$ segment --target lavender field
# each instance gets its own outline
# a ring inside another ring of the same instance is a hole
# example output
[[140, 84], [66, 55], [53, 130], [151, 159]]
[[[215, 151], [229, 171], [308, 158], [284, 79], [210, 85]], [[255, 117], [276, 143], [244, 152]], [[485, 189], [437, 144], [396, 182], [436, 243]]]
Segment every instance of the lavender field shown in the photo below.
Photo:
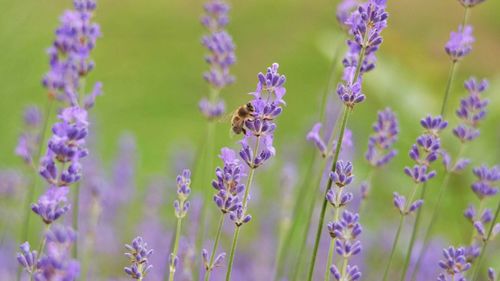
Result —
[[0, 118], [0, 280], [26, 281], [119, 280], [347, 281], [366, 280], [394, 281], [500, 281], [500, 267], [500, 153], [500, 17], [500, 2], [493, 0], [319, 0], [232, 1], [226, 0], [150, 1], [67, 0], [29, 1], [0, 1]]

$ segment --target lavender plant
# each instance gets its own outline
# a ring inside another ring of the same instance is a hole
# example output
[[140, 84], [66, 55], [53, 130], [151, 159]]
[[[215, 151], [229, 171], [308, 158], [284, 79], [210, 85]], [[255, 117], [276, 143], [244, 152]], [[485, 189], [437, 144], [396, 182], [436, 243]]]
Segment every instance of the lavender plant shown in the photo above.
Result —
[[147, 244], [142, 237], [138, 236], [132, 240], [132, 244], [126, 244], [125, 247], [128, 251], [124, 254], [129, 258], [130, 266], [124, 268], [125, 273], [129, 275], [133, 279], [137, 280], [142, 281], [153, 266], [149, 262], [148, 258], [153, 254], [153, 250], [149, 248]]
[[182, 174], [177, 176], [177, 193], [178, 199], [174, 201], [175, 217], [176, 215], [177, 221], [175, 239], [172, 253], [170, 254], [169, 275], [169, 281], [173, 281], [175, 273], [179, 258], [177, 254], [179, 245], [179, 240], [181, 235], [182, 219], [185, 217], [190, 206], [190, 202], [187, 200], [191, 191], [190, 187], [191, 181], [191, 170], [185, 169]]
[[[352, 39], [347, 41], [349, 49], [343, 61], [344, 69], [343, 82], [338, 84], [337, 91], [338, 96], [344, 104], [343, 114], [341, 122], [339, 135], [336, 144], [331, 171], [335, 172], [336, 166], [341, 148], [348, 119], [351, 112], [355, 105], [364, 101], [366, 96], [361, 92], [362, 75], [375, 67], [374, 61], [376, 52], [382, 42], [381, 32], [387, 25], [387, 21], [388, 15], [385, 11], [385, 1], [371, 0], [365, 4], [361, 5], [354, 11], [346, 22], [350, 29]], [[312, 280], [313, 276], [319, 242], [322, 231], [327, 204], [326, 196], [322, 205], [312, 256], [309, 267], [308, 280]], [[325, 192], [329, 191], [334, 181], [329, 180], [326, 187]]]

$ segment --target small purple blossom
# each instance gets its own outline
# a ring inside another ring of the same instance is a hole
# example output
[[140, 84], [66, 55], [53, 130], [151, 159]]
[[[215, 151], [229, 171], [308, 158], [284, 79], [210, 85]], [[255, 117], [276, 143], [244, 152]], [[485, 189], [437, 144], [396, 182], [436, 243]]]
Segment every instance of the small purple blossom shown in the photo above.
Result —
[[400, 214], [405, 216], [406, 215], [410, 214], [416, 211], [423, 205], [424, 201], [420, 199], [413, 201], [408, 207], [406, 197], [401, 195], [394, 191], [393, 196], [393, 205], [399, 210]]
[[498, 181], [500, 181], [500, 166], [495, 166], [489, 169], [486, 165], [482, 165], [482, 166], [474, 168], [473, 171], [474, 175], [479, 179], [471, 185], [472, 190], [480, 200], [484, 199], [486, 197], [490, 197], [496, 195], [498, 192], [498, 188], [495, 186]]
[[[467, 271], [471, 266], [471, 264], [467, 262], [464, 248], [459, 248], [455, 249], [455, 248], [451, 246], [448, 248], [443, 250], [443, 255], [444, 259], [439, 261], [439, 265], [444, 271], [442, 275], [443, 277], [448, 276], [454, 278], [459, 278], [463, 277], [462, 273]], [[447, 280], [446, 278], [441, 280]]]
[[488, 281], [495, 281], [497, 280], [496, 276], [497, 278], [495, 270], [492, 268], [488, 268]]
[[41, 217], [45, 224], [50, 224], [56, 220], [70, 209], [70, 205], [67, 203], [67, 195], [69, 191], [68, 187], [51, 187], [39, 198], [37, 203], [32, 204], [31, 208], [35, 213]]
[[448, 54], [453, 61], [457, 61], [466, 56], [472, 51], [472, 43], [474, 43], [475, 39], [472, 34], [473, 30], [472, 26], [468, 25], [464, 26], [460, 25], [457, 32], [451, 32], [449, 41], [446, 43], [445, 48], [446, 53]]
[[391, 149], [392, 145], [396, 142], [399, 131], [398, 121], [394, 113], [390, 108], [379, 111], [377, 121], [372, 126], [374, 133], [369, 137], [368, 144], [368, 149], [365, 155], [366, 158], [373, 167], [380, 167], [388, 163], [397, 153], [396, 149]]
[[360, 279], [362, 275], [357, 266], [355, 266], [347, 265], [346, 274], [345, 276], [342, 276], [340, 271], [339, 270], [336, 266], [337, 265], [333, 265], [330, 267], [330, 271], [334, 277], [336, 281], [355, 281]]
[[182, 171], [182, 174], [178, 175], [176, 180], [177, 184], [177, 193], [178, 199], [174, 201], [174, 205], [175, 213], [176, 217], [180, 219], [184, 217], [189, 209], [191, 203], [187, 200], [191, 191], [190, 187], [191, 181], [191, 171], [187, 169]]
[[405, 167], [404, 170], [405, 174], [409, 176], [416, 183], [422, 183], [426, 182], [436, 176], [436, 172], [434, 171], [429, 171], [428, 173], [428, 169], [427, 166], [423, 165], [415, 165], [411, 168], [409, 167]]
[[243, 175], [242, 168], [240, 161], [237, 157], [236, 152], [228, 148], [222, 148], [220, 156], [224, 164], [223, 168], [217, 168], [215, 173], [216, 175], [216, 179], [212, 181], [212, 186], [218, 191], [214, 197], [214, 201], [223, 214], [234, 211], [241, 205], [239, 196], [245, 190], [245, 185], [240, 182]]
[[353, 180], [354, 179], [354, 175], [352, 174], [353, 168], [352, 163], [348, 161], [345, 162], [341, 160], [340, 160], [336, 163], [336, 167], [335, 172], [331, 172], [329, 176], [333, 183], [340, 188], [350, 184]]
[[139, 236], [134, 239], [130, 245], [126, 243], [125, 247], [128, 252], [124, 253], [129, 259], [131, 265], [129, 267], [125, 267], [124, 270], [130, 277], [134, 279], [141, 280], [147, 275], [147, 273], [153, 266], [149, 264], [148, 258], [153, 254], [153, 250], [149, 248], [146, 242], [142, 239], [143, 238]]
[[206, 118], [211, 119], [215, 119], [220, 117], [224, 114], [225, 110], [225, 105], [224, 101], [220, 100], [216, 102], [212, 102], [208, 99], [206, 98], [202, 98], [199, 103], [199, 108], [202, 113]]
[[444, 166], [446, 171], [454, 173], [459, 173], [466, 169], [467, 168], [471, 161], [466, 158], [462, 158], [458, 159], [453, 165], [450, 155], [443, 149], [440, 150], [440, 155], [442, 159], [442, 162]]
[[347, 106], [347, 107], [352, 108], [357, 104], [362, 102], [366, 99], [365, 95], [361, 92], [361, 84], [360, 82], [356, 82], [352, 84], [348, 83], [340, 83], [337, 88], [337, 94], [342, 102]]
[[29, 274], [33, 274], [36, 268], [36, 263], [38, 255], [37, 251], [31, 251], [29, 242], [25, 242], [19, 246], [21, 253], [17, 253], [17, 260], [19, 263]]
[[237, 227], [239, 227], [247, 223], [252, 219], [251, 215], [247, 214], [242, 205], [238, 205], [237, 209], [235, 211], [231, 211], [229, 215], [230, 219], [234, 222]]
[[428, 115], [420, 121], [421, 126], [425, 129], [427, 133], [437, 136], [443, 130], [448, 126], [448, 122], [444, 120], [441, 116], [432, 117], [431, 115]]
[[350, 27], [346, 25], [346, 22], [349, 17], [353, 11], [357, 8], [360, 3], [360, 1], [356, 0], [342, 0], [337, 6], [336, 14], [336, 18], [339, 24], [343, 29], [347, 29]]
[[325, 156], [327, 155], [327, 145], [323, 139], [320, 134], [320, 132], [322, 125], [319, 121], [318, 123], [314, 124], [313, 127], [306, 137], [307, 140], [313, 142], [314, 144], [324, 157]]

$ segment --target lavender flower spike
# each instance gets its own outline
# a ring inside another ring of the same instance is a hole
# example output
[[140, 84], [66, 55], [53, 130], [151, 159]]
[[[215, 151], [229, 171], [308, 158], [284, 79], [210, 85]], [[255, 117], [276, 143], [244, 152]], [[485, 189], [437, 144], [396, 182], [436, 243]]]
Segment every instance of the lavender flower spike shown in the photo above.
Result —
[[465, 280], [463, 274], [465, 272], [471, 268], [471, 264], [466, 261], [465, 252], [464, 248], [459, 248], [455, 249], [455, 248], [451, 246], [447, 249], [443, 249], [443, 253], [444, 259], [439, 261], [439, 266], [445, 271], [438, 276], [438, 281], [457, 280]]
[[177, 191], [178, 199], [174, 201], [175, 214], [177, 218], [184, 218], [190, 206], [190, 202], [187, 199], [191, 191], [190, 187], [191, 179], [190, 180], [191, 174], [190, 170], [186, 169], [182, 173], [182, 174], [177, 176]]
[[472, 44], [475, 40], [472, 34], [473, 30], [472, 26], [468, 25], [464, 26], [460, 25], [457, 32], [451, 32], [449, 41], [445, 44], [445, 51], [450, 57], [455, 62], [468, 55], [472, 50]]
[[245, 185], [240, 182], [242, 177], [244, 176], [241, 163], [237, 156], [236, 152], [228, 148], [222, 148], [220, 156], [224, 163], [224, 168], [216, 168], [216, 179], [212, 181], [212, 186], [218, 191], [214, 197], [214, 202], [224, 215], [225, 214], [231, 212], [236, 211], [241, 204], [240, 194], [245, 190]]
[[24, 242], [24, 243], [20, 245], [20, 247], [21, 253], [17, 253], [17, 259], [19, 263], [29, 274], [33, 274], [35, 269], [36, 269], [36, 263], [38, 254], [37, 251], [31, 251], [29, 242]]
[[498, 181], [500, 181], [500, 167], [496, 166], [489, 168], [485, 165], [481, 166], [473, 169], [473, 174], [479, 179], [471, 185], [473, 191], [480, 200], [484, 199], [486, 197], [490, 197], [496, 195], [498, 192], [498, 188], [495, 186]]
[[142, 237], [138, 236], [132, 241], [131, 245], [127, 244], [126, 243], [125, 248], [129, 251], [124, 254], [129, 258], [130, 263], [130, 267], [125, 267], [124, 270], [132, 279], [141, 280], [147, 275], [147, 272], [153, 267], [149, 263], [148, 258], [153, 254], [153, 250], [148, 248], [147, 244]]
[[365, 155], [365, 157], [372, 166], [376, 167], [380, 167], [387, 164], [398, 152], [390, 147], [396, 142], [399, 131], [398, 121], [394, 113], [390, 108], [386, 108], [385, 110], [379, 111], [377, 120], [372, 126], [374, 133], [369, 137], [368, 144], [368, 149]]
[[69, 191], [68, 187], [54, 187], [52, 186], [40, 197], [37, 203], [32, 204], [32, 209], [35, 213], [41, 217], [45, 224], [50, 224], [56, 220], [64, 214], [70, 209], [70, 205], [67, 202], [67, 195]]

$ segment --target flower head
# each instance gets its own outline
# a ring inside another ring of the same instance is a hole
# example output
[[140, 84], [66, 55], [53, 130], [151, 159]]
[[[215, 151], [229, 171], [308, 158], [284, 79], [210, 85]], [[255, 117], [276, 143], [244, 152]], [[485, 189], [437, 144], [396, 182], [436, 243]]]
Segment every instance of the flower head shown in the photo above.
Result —
[[459, 0], [459, 1], [463, 6], [467, 8], [476, 6], [477, 5], [485, 1], [486, 0]]
[[50, 224], [56, 220], [70, 209], [70, 205], [66, 202], [68, 201], [67, 196], [69, 189], [66, 187], [54, 187], [52, 186], [39, 198], [37, 203], [32, 204], [31, 209], [38, 215], [39, 215], [46, 224]]
[[31, 251], [29, 242], [25, 242], [19, 246], [21, 253], [17, 253], [17, 260], [18, 262], [28, 273], [32, 274], [36, 268], [36, 263], [38, 254], [37, 251]]
[[451, 32], [449, 41], [446, 43], [445, 48], [446, 53], [448, 54], [453, 61], [457, 61], [466, 56], [472, 51], [472, 44], [475, 40], [472, 34], [473, 30], [472, 26], [468, 25], [464, 26], [460, 25], [457, 32]]
[[444, 274], [450, 276], [456, 276], [454, 275], [460, 276], [460, 274], [468, 270], [472, 266], [466, 260], [464, 248], [455, 248], [451, 245], [448, 249], [443, 249], [443, 255], [444, 259], [439, 261], [439, 266], [445, 270]]
[[216, 168], [216, 179], [212, 181], [212, 186], [218, 191], [214, 197], [214, 201], [222, 213], [227, 213], [235, 210], [241, 205], [239, 196], [245, 190], [245, 185], [240, 182], [243, 175], [244, 177], [240, 161], [237, 157], [236, 152], [228, 148], [222, 148], [220, 156], [224, 164], [223, 168]]
[[394, 113], [390, 108], [386, 108], [385, 110], [379, 111], [377, 121], [372, 126], [374, 133], [369, 137], [368, 144], [368, 149], [365, 155], [366, 158], [372, 166], [379, 167], [388, 163], [398, 152], [390, 147], [396, 142], [399, 132], [398, 121]]
[[473, 191], [480, 200], [486, 197], [490, 197], [495, 195], [498, 193], [498, 189], [496, 186], [497, 182], [500, 181], [500, 166], [495, 166], [489, 169], [486, 165], [482, 165], [482, 166], [474, 168], [473, 171], [474, 175], [479, 179], [471, 185]]
[[190, 187], [191, 181], [191, 171], [187, 169], [182, 171], [182, 174], [178, 175], [176, 180], [177, 182], [177, 191], [178, 199], [174, 201], [175, 214], [177, 218], [184, 218], [190, 206], [190, 202], [187, 200], [191, 191]]
[[124, 254], [129, 258], [131, 266], [125, 267], [124, 270], [130, 277], [134, 279], [141, 280], [145, 277], [147, 273], [153, 267], [149, 263], [148, 258], [153, 254], [153, 250], [149, 248], [147, 244], [142, 237], [139, 236], [134, 239], [130, 245], [126, 243], [125, 248], [129, 251]]

